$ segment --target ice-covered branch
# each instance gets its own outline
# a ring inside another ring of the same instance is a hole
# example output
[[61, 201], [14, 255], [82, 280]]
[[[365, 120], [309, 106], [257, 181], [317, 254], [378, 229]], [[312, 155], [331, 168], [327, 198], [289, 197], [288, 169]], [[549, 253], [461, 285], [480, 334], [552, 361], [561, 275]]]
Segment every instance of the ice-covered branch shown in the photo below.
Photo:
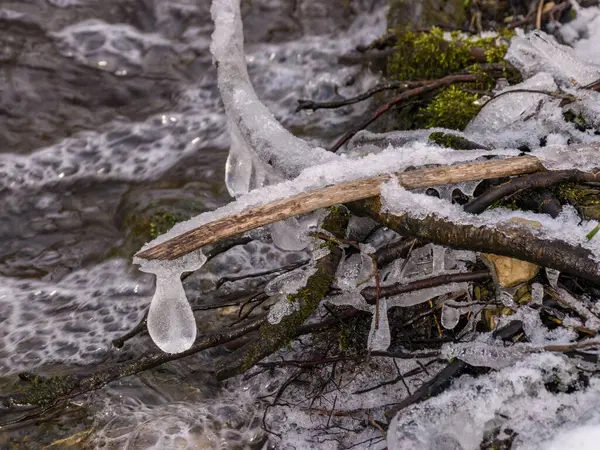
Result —
[[285, 129], [258, 98], [250, 81], [246, 65], [243, 31], [239, 0], [213, 0], [211, 12], [216, 27], [212, 37], [211, 51], [218, 66], [218, 79], [219, 87], [233, 134], [241, 142], [234, 142], [235, 145], [242, 145], [264, 163], [273, 167], [287, 178], [296, 177], [304, 169], [313, 165], [333, 160], [335, 156], [321, 148], [313, 148], [303, 140], [294, 136]]
[[[135, 256], [144, 259], [174, 260], [203, 246], [290, 217], [307, 213], [321, 208], [377, 196], [380, 192], [380, 185], [390, 179], [390, 175], [382, 175], [349, 182], [300, 194], [262, 205], [209, 222], [142, 251]], [[537, 159], [525, 156], [507, 159], [416, 170], [397, 174], [398, 182], [407, 189], [412, 189], [484, 179], [518, 175], [544, 170], [543, 166]]]
[[[453, 218], [444, 215], [442, 211], [420, 210], [416, 203], [424, 199], [410, 199], [411, 194], [398, 191], [396, 196], [397, 208], [382, 208], [381, 197], [361, 201], [349, 205], [355, 213], [369, 215], [384, 225], [405, 236], [411, 236], [453, 248], [464, 249], [507, 256], [572, 274], [600, 285], [600, 265], [594, 252], [575, 241], [573, 233], [577, 230], [577, 222], [566, 225], [563, 236], [558, 232], [551, 234], [544, 234], [539, 230], [525, 226], [519, 226], [505, 222], [490, 222], [475, 220], [475, 216], [466, 215]], [[580, 235], [585, 236], [585, 230], [578, 230]], [[461, 215], [458, 206], [453, 212]]]

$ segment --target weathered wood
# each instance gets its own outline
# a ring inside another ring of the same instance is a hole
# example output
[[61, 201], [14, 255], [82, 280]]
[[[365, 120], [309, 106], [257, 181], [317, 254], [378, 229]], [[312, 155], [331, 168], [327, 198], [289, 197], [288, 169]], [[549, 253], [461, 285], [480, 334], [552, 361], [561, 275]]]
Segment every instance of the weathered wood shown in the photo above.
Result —
[[[334, 205], [375, 197], [380, 194], [380, 186], [393, 176], [388, 174], [344, 183], [308, 192], [256, 207], [206, 224], [138, 253], [137, 257], [150, 260], [173, 260], [204, 246], [251, 230], [272, 223]], [[399, 184], [408, 189], [413, 189], [478, 180], [526, 174], [545, 170], [539, 160], [528, 155], [506, 159], [422, 169], [396, 174]]]

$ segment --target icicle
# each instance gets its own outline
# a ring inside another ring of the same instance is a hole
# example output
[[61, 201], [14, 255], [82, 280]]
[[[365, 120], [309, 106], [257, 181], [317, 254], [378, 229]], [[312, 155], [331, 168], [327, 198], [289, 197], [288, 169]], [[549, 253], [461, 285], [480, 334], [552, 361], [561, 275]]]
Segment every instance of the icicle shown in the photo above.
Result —
[[193, 313], [185, 294], [181, 280], [181, 273], [198, 270], [205, 262], [206, 258], [199, 250], [186, 255], [176, 260], [146, 260], [135, 257], [133, 263], [141, 265], [140, 270], [156, 274], [156, 289], [150, 305], [147, 321], [147, 327], [150, 337], [161, 350], [167, 353], [180, 353], [190, 348], [195, 341], [197, 329]]
[[305, 233], [305, 229], [295, 217], [271, 224], [271, 236], [274, 244], [283, 251], [300, 251], [306, 248], [309, 244], [309, 240]]
[[373, 318], [370, 332], [368, 338], [368, 349], [371, 351], [385, 351], [390, 347], [391, 338], [388, 317], [388, 310], [386, 300], [387, 299], [383, 298], [379, 300], [379, 312], [375, 311], [375, 306], [373, 312]]

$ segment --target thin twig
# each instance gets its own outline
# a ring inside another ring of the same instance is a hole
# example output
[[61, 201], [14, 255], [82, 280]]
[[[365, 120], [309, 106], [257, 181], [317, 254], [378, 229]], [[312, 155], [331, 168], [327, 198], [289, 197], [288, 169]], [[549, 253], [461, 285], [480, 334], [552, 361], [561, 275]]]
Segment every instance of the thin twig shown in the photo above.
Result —
[[[379, 294], [383, 297], [388, 297], [418, 290], [445, 285], [451, 283], [481, 281], [491, 278], [490, 272], [486, 270], [481, 271], [450, 274], [446, 274], [432, 277], [407, 283], [397, 283], [390, 285], [380, 287]], [[361, 290], [361, 295], [366, 299], [367, 303], [372, 304], [376, 301], [377, 295], [377, 288], [372, 287], [368, 287]]]
[[430, 81], [430, 82], [421, 86], [404, 92], [389, 102], [378, 108], [375, 113], [352, 130], [344, 134], [329, 150], [333, 152], [337, 151], [357, 133], [364, 129], [395, 106], [415, 97], [420, 96], [424, 94], [455, 83], [470, 83], [480, 81], [480, 76], [475, 74], [460, 74], [458, 75], [450, 75], [437, 80]]

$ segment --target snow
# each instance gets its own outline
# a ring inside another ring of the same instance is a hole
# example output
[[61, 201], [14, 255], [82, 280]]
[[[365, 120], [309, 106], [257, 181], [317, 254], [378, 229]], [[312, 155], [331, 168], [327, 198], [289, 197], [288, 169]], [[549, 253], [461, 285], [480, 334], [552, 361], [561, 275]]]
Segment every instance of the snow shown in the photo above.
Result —
[[510, 218], [517, 217], [540, 222], [541, 228], [529, 228], [530, 232], [540, 239], [549, 241], [560, 240], [576, 246], [580, 246], [591, 251], [594, 261], [600, 261], [600, 242], [593, 240], [588, 240], [586, 236], [596, 225], [598, 221], [581, 221], [575, 209], [566, 205], [556, 219], [544, 214], [520, 211], [514, 211], [497, 208], [485, 212], [479, 215], [475, 215], [464, 212], [461, 207], [438, 198], [416, 193], [412, 193], [398, 185], [397, 181], [393, 180], [381, 185], [382, 211], [399, 215], [405, 214], [418, 219], [422, 219], [430, 215], [434, 215], [457, 224], [479, 227], [488, 227], [494, 229], [500, 226], [508, 228], [520, 226], [511, 223]]
[[389, 450], [414, 449], [455, 448], [465, 450], [479, 449], [485, 435], [496, 431], [500, 434], [513, 432], [516, 436], [511, 447], [526, 450], [554, 448], [580, 448], [575, 446], [559, 446], [574, 429], [580, 429], [576, 436], [587, 445], [591, 445], [598, 430], [600, 419], [596, 406], [600, 396], [600, 383], [595, 379], [590, 382], [590, 386], [572, 394], [550, 391], [546, 383], [557, 380], [565, 387], [576, 383], [576, 368], [570, 360], [563, 356], [545, 353], [532, 355], [506, 368], [478, 378], [463, 376], [455, 382], [453, 387], [436, 397], [405, 409], [392, 420], [388, 432], [388, 446]]

